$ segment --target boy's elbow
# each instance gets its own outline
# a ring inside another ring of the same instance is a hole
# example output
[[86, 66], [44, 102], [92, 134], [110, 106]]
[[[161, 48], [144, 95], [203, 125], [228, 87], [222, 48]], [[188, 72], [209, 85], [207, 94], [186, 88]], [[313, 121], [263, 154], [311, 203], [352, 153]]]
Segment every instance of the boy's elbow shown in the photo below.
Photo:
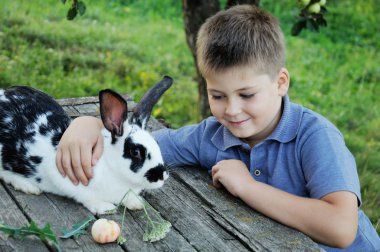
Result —
[[333, 245], [333, 247], [336, 247], [342, 249], [349, 247], [354, 241], [356, 237], [357, 231], [357, 224], [356, 226], [348, 227], [346, 225], [342, 225], [342, 227], [338, 228], [338, 229], [334, 238]]
[[338, 241], [336, 242], [336, 246], [333, 246], [340, 249], [344, 249], [348, 247], [352, 244], [355, 239], [356, 238], [352, 238], [352, 239], [347, 237], [343, 237]]

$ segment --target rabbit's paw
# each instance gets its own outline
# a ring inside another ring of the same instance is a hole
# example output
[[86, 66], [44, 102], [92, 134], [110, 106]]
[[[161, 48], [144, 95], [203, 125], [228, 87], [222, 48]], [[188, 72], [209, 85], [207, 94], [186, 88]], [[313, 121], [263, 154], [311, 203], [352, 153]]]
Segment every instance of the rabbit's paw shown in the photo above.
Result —
[[110, 212], [114, 210], [117, 207], [113, 204], [108, 202], [96, 200], [92, 200], [94, 201], [88, 201], [85, 205], [92, 213], [97, 214], [105, 214]]
[[40, 188], [35, 185], [33, 185], [29, 179], [10, 173], [5, 173], [7, 174], [1, 174], [1, 176], [5, 182], [11, 184], [14, 188], [16, 190], [21, 191], [28, 194], [33, 194], [38, 195], [42, 192]]
[[12, 182], [12, 184], [16, 191], [17, 190], [24, 192], [24, 193], [37, 195], [41, 194], [42, 191], [37, 187], [33, 185], [30, 183], [23, 183], [13, 184]]
[[123, 202], [123, 205], [127, 207], [130, 210], [139, 210], [143, 209], [144, 205], [143, 202], [143, 198], [139, 196], [135, 195], [131, 195], [131, 196], [127, 198], [127, 200]]

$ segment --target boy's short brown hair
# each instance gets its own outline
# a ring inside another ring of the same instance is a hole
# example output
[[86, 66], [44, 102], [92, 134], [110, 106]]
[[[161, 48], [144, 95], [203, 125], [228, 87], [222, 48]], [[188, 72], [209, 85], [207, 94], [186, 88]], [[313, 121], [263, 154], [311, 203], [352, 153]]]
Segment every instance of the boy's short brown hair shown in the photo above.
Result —
[[221, 11], [208, 19], [200, 28], [197, 39], [197, 63], [201, 74], [205, 77], [211, 73], [216, 73], [229, 67], [248, 66], [252, 66], [257, 74], [269, 74], [272, 78], [277, 75], [279, 70], [285, 65], [285, 44], [283, 34], [276, 18], [270, 14], [255, 6], [251, 5], [238, 5], [224, 11]]

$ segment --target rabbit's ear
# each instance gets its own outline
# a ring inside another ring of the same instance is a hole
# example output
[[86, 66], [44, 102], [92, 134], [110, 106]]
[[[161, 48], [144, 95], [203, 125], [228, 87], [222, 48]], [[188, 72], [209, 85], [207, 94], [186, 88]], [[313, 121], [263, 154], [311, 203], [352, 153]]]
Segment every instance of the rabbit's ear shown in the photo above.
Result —
[[157, 84], [145, 93], [137, 105], [133, 108], [133, 114], [131, 118], [131, 123], [139, 125], [141, 128], [146, 129], [146, 126], [151, 114], [153, 107], [158, 101], [164, 92], [171, 86], [173, 82], [172, 78], [168, 76], [164, 76], [164, 78]]
[[116, 142], [116, 136], [123, 136], [123, 124], [127, 118], [127, 114], [128, 112], [127, 107], [127, 103], [122, 96], [115, 92], [109, 89], [106, 89], [99, 92], [100, 112], [103, 123], [106, 129], [111, 132], [112, 138], [112, 143]]

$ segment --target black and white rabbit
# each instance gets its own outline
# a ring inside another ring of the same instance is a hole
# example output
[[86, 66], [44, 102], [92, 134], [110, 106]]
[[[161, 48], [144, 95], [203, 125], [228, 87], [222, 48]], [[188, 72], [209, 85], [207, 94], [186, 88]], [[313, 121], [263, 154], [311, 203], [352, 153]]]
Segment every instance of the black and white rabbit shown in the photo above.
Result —
[[15, 189], [20, 190], [26, 193], [37, 194], [48, 192], [72, 198], [81, 203], [92, 212], [100, 214], [113, 209], [122, 199], [126, 192], [133, 190], [124, 201], [123, 205], [130, 209], [141, 209], [143, 205], [139, 193], [144, 189], [153, 189], [161, 187], [168, 176], [158, 145], [146, 128], [152, 109], [161, 96], [172, 85], [172, 79], [166, 76], [145, 94], [134, 108], [131, 117], [127, 117], [127, 103], [120, 95], [113, 91], [108, 89], [100, 91], [99, 96], [101, 117], [105, 128], [102, 132], [104, 140], [104, 150], [93, 171], [93, 177], [87, 186], [79, 185], [75, 186], [69, 179], [61, 176], [56, 166], [55, 159], [57, 146], [61, 137], [71, 120], [58, 103], [48, 95], [38, 90], [23, 86], [16, 86], [0, 91], [0, 178], [6, 182], [12, 184]]

